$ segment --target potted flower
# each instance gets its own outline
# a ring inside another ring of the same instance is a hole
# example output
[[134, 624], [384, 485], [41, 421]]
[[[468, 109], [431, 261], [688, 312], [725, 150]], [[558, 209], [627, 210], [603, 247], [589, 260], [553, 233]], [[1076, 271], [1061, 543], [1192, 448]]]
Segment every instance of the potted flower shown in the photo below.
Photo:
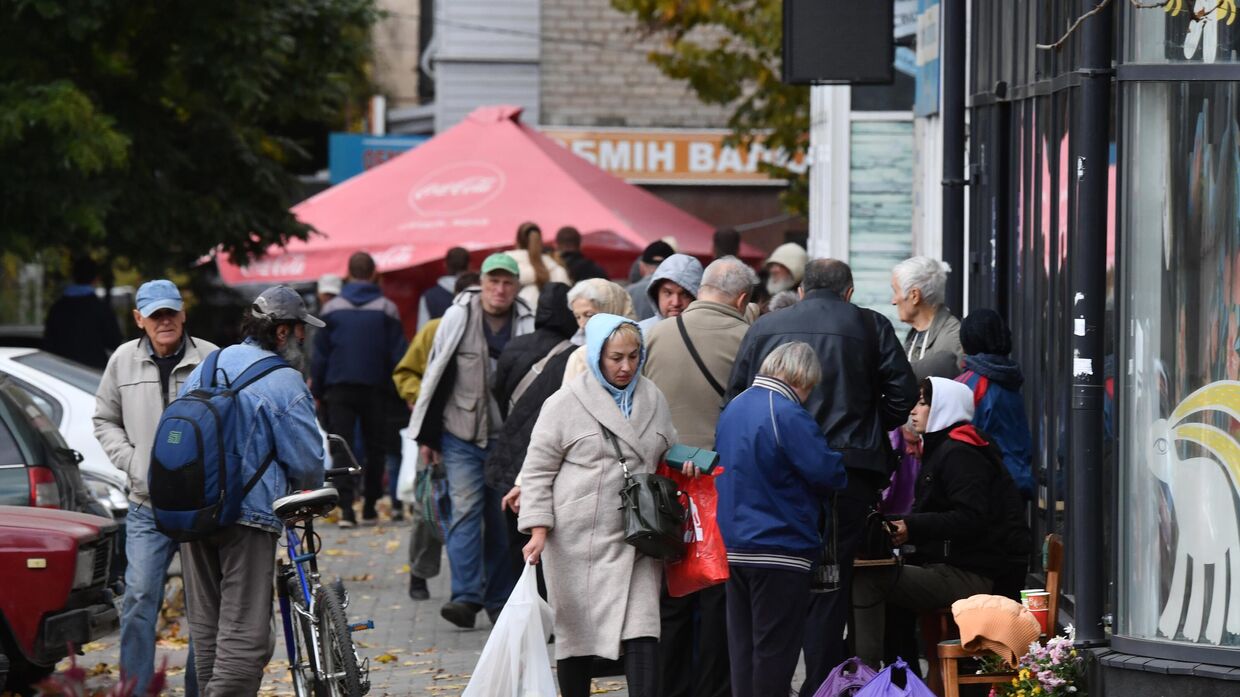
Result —
[[[1019, 660], [1017, 674], [1010, 682], [993, 687], [990, 692], [991, 697], [1084, 697], [1084, 659], [1073, 646], [1076, 631], [1072, 625], [1067, 625], [1064, 635], [1052, 637], [1045, 646], [1034, 641], [1027, 653]], [[999, 672], [1005, 670], [1003, 659], [997, 656], [981, 659], [982, 667], [979, 673]]]

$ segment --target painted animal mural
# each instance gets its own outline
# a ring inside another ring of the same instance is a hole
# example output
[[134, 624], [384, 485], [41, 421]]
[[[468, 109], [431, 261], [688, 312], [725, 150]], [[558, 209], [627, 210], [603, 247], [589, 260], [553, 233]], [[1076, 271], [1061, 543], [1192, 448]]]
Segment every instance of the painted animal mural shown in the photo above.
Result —
[[[1168, 486], [1174, 502], [1174, 514], [1179, 530], [1170, 593], [1157, 625], [1162, 635], [1175, 639], [1183, 616], [1183, 640], [1220, 644], [1224, 627], [1229, 633], [1240, 634], [1240, 526], [1235, 494], [1240, 488], [1240, 443], [1228, 432], [1210, 424], [1188, 419], [1198, 414], [1221, 412], [1240, 422], [1240, 381], [1219, 381], [1201, 388], [1184, 399], [1167, 418], [1156, 421], [1151, 427], [1151, 472]], [[1177, 444], [1192, 444], [1209, 454], [1182, 459]], [[1208, 612], [1206, 608], [1206, 567], [1213, 567], [1213, 582]], [[1185, 594], [1191, 564], [1191, 586]]]

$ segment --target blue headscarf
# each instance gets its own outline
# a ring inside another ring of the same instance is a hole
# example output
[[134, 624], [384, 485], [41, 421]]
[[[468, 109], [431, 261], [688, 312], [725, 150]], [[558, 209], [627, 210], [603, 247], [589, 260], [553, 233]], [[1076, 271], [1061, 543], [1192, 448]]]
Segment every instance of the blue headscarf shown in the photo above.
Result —
[[640, 349], [639, 361], [634, 373], [634, 377], [624, 389], [618, 388], [609, 383], [603, 375], [600, 364], [604, 344], [621, 324], [626, 323], [638, 327], [637, 323], [632, 320], [612, 314], [595, 314], [588, 322], [585, 328], [588, 366], [592, 374], [611, 395], [626, 419], [631, 416], [632, 400], [646, 357], [644, 341], [639, 339]]

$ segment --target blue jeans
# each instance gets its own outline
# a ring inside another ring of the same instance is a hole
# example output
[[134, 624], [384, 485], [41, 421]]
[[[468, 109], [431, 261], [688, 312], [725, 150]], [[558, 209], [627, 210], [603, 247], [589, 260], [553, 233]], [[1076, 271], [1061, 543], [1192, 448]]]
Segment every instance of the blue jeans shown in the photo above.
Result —
[[484, 462], [489, 451], [445, 433], [442, 442], [442, 461], [448, 477], [452, 511], [452, 518], [446, 542], [451, 572], [452, 601], [481, 605], [491, 610], [500, 609], [504, 604], [516, 583], [508, 557], [508, 540], [506, 523], [501, 506], [502, 493], [485, 485]]
[[[127, 564], [121, 618], [121, 670], [126, 679], [137, 679], [135, 694], [142, 694], [155, 671], [156, 626], [163, 601], [166, 574], [173, 555], [177, 549], [177, 543], [157, 530], [150, 506], [139, 506], [130, 502], [126, 525], [126, 548]], [[186, 696], [197, 697], [197, 683], [194, 667], [193, 647], [191, 643], [187, 659], [185, 681]]]

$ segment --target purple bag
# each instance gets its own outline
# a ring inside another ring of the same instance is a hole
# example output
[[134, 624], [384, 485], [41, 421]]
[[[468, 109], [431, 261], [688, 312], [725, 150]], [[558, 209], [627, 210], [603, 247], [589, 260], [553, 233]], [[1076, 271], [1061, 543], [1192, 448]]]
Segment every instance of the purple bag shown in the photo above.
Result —
[[897, 467], [891, 478], [890, 486], [884, 491], [878, 508], [881, 513], [888, 516], [903, 516], [911, 511], [915, 496], [915, 484], [920, 471], [921, 463], [918, 457], [908, 452], [901, 428], [898, 427], [889, 433], [891, 444], [899, 459]]
[[[855, 697], [937, 697], [914, 672], [908, 670], [908, 664], [901, 658], [897, 658], [896, 662], [883, 670], [863, 688], [855, 694]], [[893, 670], [903, 673], [905, 681], [903, 689], [892, 681]]]
[[876, 676], [876, 672], [857, 657], [853, 657], [846, 660], [833, 669], [812, 697], [852, 697]]

